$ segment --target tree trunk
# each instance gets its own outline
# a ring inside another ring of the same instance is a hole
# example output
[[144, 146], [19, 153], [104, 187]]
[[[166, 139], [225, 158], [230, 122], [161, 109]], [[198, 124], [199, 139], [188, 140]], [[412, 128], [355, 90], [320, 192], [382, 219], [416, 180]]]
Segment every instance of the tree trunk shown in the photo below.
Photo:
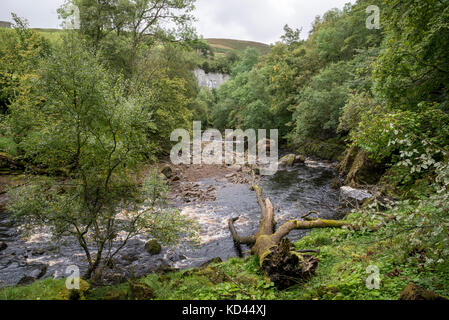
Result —
[[233, 238], [236, 243], [252, 246], [251, 252], [258, 257], [260, 266], [278, 289], [284, 289], [296, 284], [302, 280], [306, 280], [313, 275], [319, 261], [314, 256], [308, 255], [295, 251], [292, 243], [288, 240], [284, 239], [291, 231], [299, 229], [328, 228], [340, 228], [346, 226], [352, 226], [347, 222], [343, 221], [327, 220], [320, 219], [304, 221], [292, 220], [285, 223], [275, 230], [274, 209], [270, 199], [263, 199], [262, 190], [259, 186], [253, 185], [253, 189], [256, 193], [259, 206], [261, 210], [261, 217], [258, 231], [256, 235], [245, 237], [239, 236], [235, 228], [234, 223], [238, 218], [229, 219], [229, 228]]

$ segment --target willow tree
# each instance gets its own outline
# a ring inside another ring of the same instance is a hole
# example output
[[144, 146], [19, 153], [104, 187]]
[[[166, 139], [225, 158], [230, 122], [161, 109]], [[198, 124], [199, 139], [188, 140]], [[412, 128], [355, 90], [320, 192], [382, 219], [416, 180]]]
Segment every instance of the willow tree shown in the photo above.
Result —
[[252, 247], [251, 253], [257, 256], [259, 260], [260, 266], [271, 280], [280, 290], [291, 286], [300, 280], [309, 278], [314, 272], [318, 264], [318, 259], [308, 253], [314, 251], [295, 251], [293, 244], [285, 238], [292, 230], [322, 228], [330, 228], [355, 227], [346, 221], [326, 220], [320, 218], [316, 219], [309, 219], [305, 221], [293, 220], [286, 222], [276, 229], [276, 225], [273, 205], [269, 198], [264, 199], [262, 193], [262, 189], [256, 185], [253, 185], [253, 189], [256, 193], [259, 206], [261, 210], [261, 217], [258, 231], [255, 235], [249, 236], [239, 236], [234, 225], [238, 218], [229, 219], [229, 228], [235, 243], [248, 245]]

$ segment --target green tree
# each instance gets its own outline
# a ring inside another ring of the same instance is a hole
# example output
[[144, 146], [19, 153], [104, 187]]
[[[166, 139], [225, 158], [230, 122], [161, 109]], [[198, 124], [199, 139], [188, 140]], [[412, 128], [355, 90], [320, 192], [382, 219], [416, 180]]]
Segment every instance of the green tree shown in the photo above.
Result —
[[[11, 200], [10, 209], [14, 216], [31, 227], [44, 225], [51, 228], [55, 237], [73, 236], [84, 250], [89, 265], [85, 277], [89, 279], [102, 263], [108, 264], [131, 237], [143, 233], [154, 236], [168, 243], [174, 243], [182, 237], [192, 235], [195, 229], [190, 221], [180, 216], [177, 210], [163, 210], [159, 202], [165, 190], [151, 176], [143, 182], [138, 169], [150, 151], [146, 133], [153, 127], [151, 115], [139, 99], [125, 96], [122, 81], [113, 79], [81, 45], [81, 41], [72, 33], [66, 37], [61, 45], [47, 61], [36, 85], [45, 99], [39, 107], [28, 105], [28, 114], [34, 115], [32, 125], [20, 143], [26, 157], [32, 159], [35, 164], [51, 173], [58, 173], [59, 177], [51, 178], [31, 177], [30, 183], [10, 193]], [[24, 117], [22, 105], [12, 104], [11, 109], [11, 118]]]

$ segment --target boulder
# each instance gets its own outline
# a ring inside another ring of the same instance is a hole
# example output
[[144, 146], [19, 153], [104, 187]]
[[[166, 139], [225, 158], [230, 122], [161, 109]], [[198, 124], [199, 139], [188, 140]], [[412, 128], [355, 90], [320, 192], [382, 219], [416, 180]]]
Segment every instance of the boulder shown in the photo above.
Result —
[[341, 200], [345, 201], [354, 206], [356, 206], [364, 202], [365, 200], [370, 199], [374, 196], [369, 192], [365, 190], [356, 189], [348, 186], [345, 186], [340, 188], [340, 196]]
[[167, 179], [171, 179], [173, 176], [173, 172], [172, 168], [168, 165], [166, 165], [161, 171], [161, 172]]
[[30, 274], [30, 276], [36, 279], [40, 279], [41, 278], [46, 274], [47, 270], [47, 265], [41, 264], [43, 265], [37, 265], [35, 270], [33, 270]]
[[148, 241], [145, 245], [145, 250], [151, 255], [157, 255], [161, 253], [162, 249], [161, 245], [155, 240], [150, 240], [152, 241]]
[[302, 155], [296, 155], [295, 158], [295, 163], [305, 163], [306, 159], [306, 157]]
[[295, 154], [289, 154], [283, 157], [279, 160], [279, 167], [280, 167], [284, 168], [293, 166], [295, 162], [296, 156]]

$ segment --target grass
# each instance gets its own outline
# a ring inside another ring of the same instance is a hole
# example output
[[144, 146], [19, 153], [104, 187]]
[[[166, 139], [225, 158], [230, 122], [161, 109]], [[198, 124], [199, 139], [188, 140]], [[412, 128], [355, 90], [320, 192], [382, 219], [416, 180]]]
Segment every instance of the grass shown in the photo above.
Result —
[[238, 40], [226, 39], [219, 39], [212, 38], [208, 39], [205, 39], [208, 43], [215, 51], [217, 53], [225, 54], [231, 51], [243, 52], [247, 47], [252, 47], [258, 50], [262, 54], [267, 54], [270, 49], [269, 45], [262, 43], [258, 42]]
[[[449, 296], [449, 261], [433, 269], [423, 269], [407, 259], [408, 254], [402, 250], [403, 237], [399, 235], [391, 238], [383, 239], [374, 233], [367, 233], [336, 229], [316, 229], [295, 244], [298, 249], [320, 249], [318, 268], [314, 277], [308, 281], [297, 285], [285, 291], [278, 291], [273, 285], [259, 270], [257, 258], [250, 256], [242, 259], [234, 258], [219, 264], [213, 264], [205, 268], [187, 270], [162, 274], [153, 274], [138, 280], [152, 288], [157, 300], [219, 300], [223, 299], [250, 300], [254, 299], [261, 300], [397, 300], [404, 287], [413, 282], [444, 296]], [[0, 290], [0, 299], [26, 299], [33, 300], [62, 299], [68, 296], [63, 289], [65, 281], [47, 279], [25, 287], [5, 288]], [[125, 283], [117, 286], [92, 288], [86, 292], [84, 298], [93, 300], [102, 299], [127, 299], [129, 295], [129, 286]], [[369, 290], [366, 285], [368, 266], [377, 266], [380, 271], [380, 289]], [[351, 219], [357, 219], [357, 214], [352, 214]]]

